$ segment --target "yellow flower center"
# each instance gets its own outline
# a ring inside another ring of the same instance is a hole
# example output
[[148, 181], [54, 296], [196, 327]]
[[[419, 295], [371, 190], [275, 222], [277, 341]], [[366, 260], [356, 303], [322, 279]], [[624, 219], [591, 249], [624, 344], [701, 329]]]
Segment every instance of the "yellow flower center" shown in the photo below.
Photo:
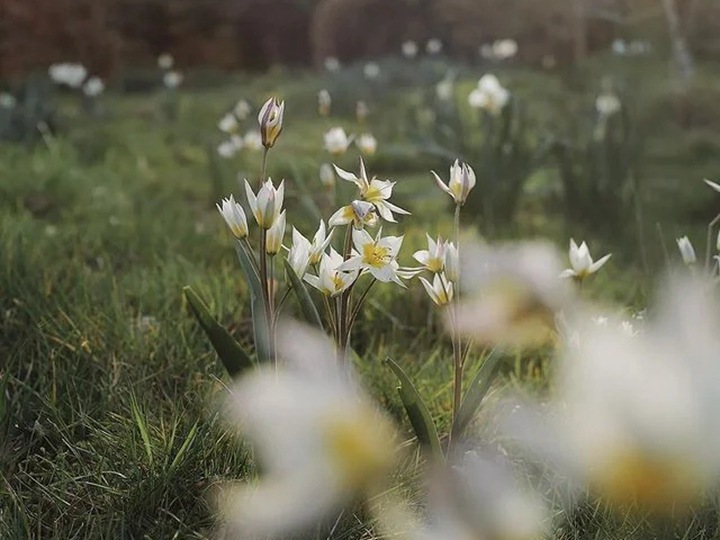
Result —
[[337, 292], [343, 289], [344, 285], [344, 283], [342, 279], [339, 274], [337, 274], [337, 273], [333, 275], [332, 280], [334, 287], [334, 291], [332, 292]]
[[362, 196], [363, 199], [369, 202], [376, 202], [384, 199], [382, 197], [382, 192], [377, 187], [373, 186], [373, 187], [368, 188]]
[[427, 261], [427, 269], [431, 272], [436, 273], [441, 272], [444, 266], [444, 262], [442, 258], [432, 257]]
[[362, 262], [375, 268], [382, 268], [387, 265], [387, 260], [389, 257], [389, 248], [367, 243], [363, 248], [363, 253]]

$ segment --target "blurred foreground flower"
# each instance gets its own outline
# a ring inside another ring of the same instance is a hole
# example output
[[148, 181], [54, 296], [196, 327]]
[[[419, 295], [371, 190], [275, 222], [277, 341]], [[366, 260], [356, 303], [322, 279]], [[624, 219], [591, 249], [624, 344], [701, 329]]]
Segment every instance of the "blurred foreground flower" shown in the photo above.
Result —
[[570, 239], [569, 258], [572, 267], [561, 272], [560, 277], [566, 278], [571, 277], [579, 281], [583, 280], [600, 269], [610, 258], [611, 254], [606, 255], [594, 262], [590, 254], [589, 249], [586, 243], [582, 242], [580, 246], [575, 243], [574, 239]]
[[289, 324], [281, 328], [280, 355], [286, 362], [280, 370], [261, 369], [243, 378], [232, 393], [232, 412], [242, 431], [254, 444], [264, 472], [257, 487], [242, 487], [231, 493], [223, 509], [244, 538], [292, 535], [311, 526], [355, 500], [378, 493], [395, 462], [394, 427], [354, 382], [351, 374], [340, 370], [332, 344], [323, 337], [297, 325]]
[[621, 101], [614, 93], [608, 92], [604, 92], [596, 98], [595, 106], [598, 113], [602, 118], [607, 118], [620, 111], [621, 107]]
[[493, 115], [499, 115], [510, 99], [510, 94], [508, 90], [502, 86], [497, 78], [491, 74], [487, 74], [480, 79], [477, 87], [472, 91], [468, 97], [468, 101], [471, 107], [484, 110]]

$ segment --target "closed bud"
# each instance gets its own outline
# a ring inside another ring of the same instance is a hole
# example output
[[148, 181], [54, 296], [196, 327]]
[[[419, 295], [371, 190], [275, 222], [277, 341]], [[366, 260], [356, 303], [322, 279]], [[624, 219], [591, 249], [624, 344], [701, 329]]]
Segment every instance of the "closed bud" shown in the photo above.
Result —
[[268, 149], [273, 147], [283, 128], [284, 102], [280, 102], [277, 98], [273, 97], [266, 101], [260, 111], [258, 118], [263, 146]]

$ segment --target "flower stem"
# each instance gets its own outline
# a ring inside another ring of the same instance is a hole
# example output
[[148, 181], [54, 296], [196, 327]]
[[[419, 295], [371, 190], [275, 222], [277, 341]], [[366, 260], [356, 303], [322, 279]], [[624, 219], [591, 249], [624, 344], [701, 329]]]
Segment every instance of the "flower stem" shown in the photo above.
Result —
[[[274, 346], [275, 340], [273, 330], [273, 322], [274, 316], [272, 312], [271, 295], [272, 290], [268, 271], [266, 247], [267, 241], [267, 229], [261, 229], [259, 258], [260, 262], [260, 273], [261, 285], [263, 296], [264, 305], [266, 313], [266, 327], [268, 334], [268, 346]], [[276, 357], [273, 349], [270, 354], [276, 365]]]
[[[462, 385], [464, 361], [463, 356], [462, 345], [459, 334], [458, 329], [459, 299], [460, 295], [460, 271], [458, 268], [458, 279], [455, 285], [454, 298], [453, 306], [451, 306], [452, 335], [454, 367], [453, 390], [453, 397], [452, 420], [454, 422], [460, 407], [462, 394]], [[454, 237], [455, 243], [458, 253], [460, 252], [460, 215], [461, 205], [457, 204], [455, 208], [454, 219]]]
[[267, 161], [269, 149], [267, 147], [263, 147], [263, 152], [261, 166], [260, 179], [259, 186], [260, 188], [265, 181], [267, 165]]

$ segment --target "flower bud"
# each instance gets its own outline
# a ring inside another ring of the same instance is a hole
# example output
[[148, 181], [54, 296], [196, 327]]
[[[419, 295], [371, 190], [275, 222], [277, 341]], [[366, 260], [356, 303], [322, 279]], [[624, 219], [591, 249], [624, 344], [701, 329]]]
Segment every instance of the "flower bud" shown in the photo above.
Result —
[[277, 98], [273, 97], [266, 101], [260, 111], [258, 118], [263, 146], [268, 149], [273, 147], [283, 128], [284, 102], [280, 102]]

